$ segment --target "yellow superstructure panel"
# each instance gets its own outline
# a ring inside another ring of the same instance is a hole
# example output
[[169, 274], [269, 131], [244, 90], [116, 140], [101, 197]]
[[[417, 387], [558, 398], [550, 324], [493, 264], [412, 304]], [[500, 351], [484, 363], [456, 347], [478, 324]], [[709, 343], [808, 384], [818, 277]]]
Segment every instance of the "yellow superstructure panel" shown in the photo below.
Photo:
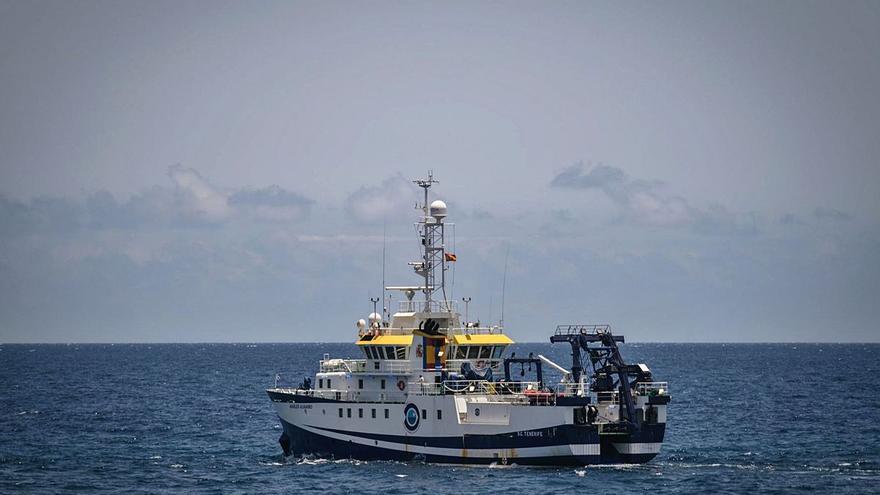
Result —
[[454, 335], [453, 337], [456, 345], [507, 345], [515, 343], [510, 338], [503, 334], [481, 334], [477, 335]]
[[403, 346], [411, 346], [413, 339], [413, 335], [381, 335], [372, 338], [371, 340], [359, 340], [356, 345], [380, 345]]

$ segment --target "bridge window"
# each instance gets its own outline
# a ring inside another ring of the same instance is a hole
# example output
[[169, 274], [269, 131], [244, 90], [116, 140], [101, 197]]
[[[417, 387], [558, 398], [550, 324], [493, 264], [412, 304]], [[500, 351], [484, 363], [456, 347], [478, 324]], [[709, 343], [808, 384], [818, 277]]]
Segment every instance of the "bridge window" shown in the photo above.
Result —
[[387, 346], [389, 347], [385, 347], [385, 352], [388, 360], [389, 359], [395, 359], [396, 357], [395, 352], [395, 348], [391, 346]]
[[468, 351], [467, 358], [470, 359], [476, 359], [478, 358], [479, 348], [478, 346], [469, 346]]
[[504, 351], [504, 346], [496, 346], [493, 348], [493, 352], [492, 357], [498, 359], [496, 358], [501, 358], [502, 355]]
[[373, 350], [376, 354], [376, 359], [385, 359], [385, 357], [384, 352], [382, 347], [377, 347]]
[[480, 349], [479, 358], [482, 359], [488, 359], [491, 355], [491, 347], [487, 346], [482, 346], [478, 349]]
[[405, 347], [397, 347], [396, 350], [396, 355], [397, 359], [401, 360], [406, 359], [406, 354], [407, 348]]

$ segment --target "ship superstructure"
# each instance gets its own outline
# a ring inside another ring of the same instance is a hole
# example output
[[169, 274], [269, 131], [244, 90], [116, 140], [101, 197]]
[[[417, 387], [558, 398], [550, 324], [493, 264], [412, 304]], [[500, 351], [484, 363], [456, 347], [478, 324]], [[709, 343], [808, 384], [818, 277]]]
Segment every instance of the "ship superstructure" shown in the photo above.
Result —
[[[394, 314], [374, 312], [357, 324], [360, 359], [342, 359], [324, 355], [314, 379], [307, 379], [297, 387], [274, 386], [267, 390], [283, 426], [280, 442], [285, 455], [311, 454], [339, 458], [410, 460], [469, 464], [574, 465], [647, 462], [659, 453], [664, 434], [669, 397], [667, 383], [655, 381], [647, 365], [624, 363], [618, 348], [624, 337], [612, 334], [609, 325], [559, 325], [549, 340], [571, 345], [572, 362], [569, 370], [542, 356], [517, 357], [507, 349], [513, 343], [500, 324], [486, 326], [463, 319], [446, 292], [446, 272], [455, 255], [446, 251], [447, 206], [442, 200], [429, 201], [429, 190], [437, 181], [431, 175], [413, 182], [425, 191], [417, 228], [422, 250], [422, 259], [408, 263], [419, 277], [419, 285], [385, 287], [405, 294]], [[543, 365], [550, 366], [563, 377], [557, 384], [544, 383]], [[534, 369], [530, 382], [512, 378], [510, 368]]]

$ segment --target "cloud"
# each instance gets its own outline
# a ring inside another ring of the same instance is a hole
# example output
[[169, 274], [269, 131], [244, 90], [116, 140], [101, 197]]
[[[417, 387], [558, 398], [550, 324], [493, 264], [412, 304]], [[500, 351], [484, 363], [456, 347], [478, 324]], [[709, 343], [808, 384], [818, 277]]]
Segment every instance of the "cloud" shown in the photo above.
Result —
[[800, 217], [794, 214], [788, 213], [783, 215], [779, 219], [779, 223], [787, 226], [804, 225], [804, 222], [800, 218]]
[[400, 173], [384, 180], [381, 184], [374, 186], [363, 186], [349, 195], [345, 202], [345, 211], [350, 218], [361, 222], [376, 223], [388, 219], [397, 219], [407, 215], [412, 218], [412, 208], [419, 199], [418, 191], [411, 181], [405, 178]]
[[77, 229], [84, 221], [82, 209], [76, 204], [67, 199], [42, 197], [32, 199], [29, 204], [0, 197], [0, 234], [5, 236], [18, 235], [34, 232], [54, 232], [65, 233]]
[[650, 181], [631, 178], [623, 169], [600, 164], [585, 170], [583, 163], [577, 163], [565, 169], [554, 177], [550, 183], [551, 187], [578, 190], [598, 190], [605, 194], [621, 211], [622, 220], [641, 225], [668, 227], [688, 227], [696, 232], [704, 234], [723, 234], [755, 232], [757, 228], [754, 216], [736, 214], [717, 204], [704, 209], [691, 206], [687, 200], [679, 196], [667, 194], [662, 190], [664, 183], [659, 181]]
[[195, 169], [175, 165], [168, 168], [168, 175], [176, 185], [176, 199], [179, 203], [181, 212], [194, 218], [214, 222], [224, 220], [230, 214], [230, 209], [227, 196], [208, 183]]
[[814, 210], [813, 214], [816, 219], [824, 221], [824, 220], [835, 221], [847, 221], [853, 218], [849, 214], [839, 210], [832, 208], [818, 207]]
[[[380, 247], [388, 243], [387, 283], [406, 284], [419, 282], [406, 263], [414, 249], [411, 229], [387, 236], [370, 224], [351, 224], [345, 213], [380, 220], [377, 211], [398, 215], [388, 226], [408, 227], [415, 213], [411, 208], [419, 191], [398, 175], [357, 190], [347, 201], [347, 211], [319, 209], [292, 228], [279, 228], [275, 213], [288, 212], [280, 221], [307, 215], [317, 202], [280, 186], [222, 190], [200, 176], [188, 175], [181, 185], [172, 180], [123, 200], [104, 190], [82, 198], [38, 198], [25, 202], [0, 199], [0, 340], [85, 341], [142, 340], [344, 340], [350, 338], [351, 321], [367, 310], [381, 278]], [[483, 223], [472, 213], [466, 227], [479, 236], [458, 236], [455, 296], [475, 296], [469, 314], [485, 321], [497, 319], [505, 249], [513, 236], [505, 319], [520, 338], [533, 340], [540, 335], [524, 329], [541, 327], [540, 315], [551, 312], [563, 321], [580, 319], [586, 313], [633, 330], [654, 324], [657, 334], [627, 330], [627, 336], [643, 340], [763, 339], [767, 335], [799, 336], [805, 321], [831, 322], [847, 318], [851, 328], [866, 328], [875, 319], [880, 235], [854, 236], [822, 231], [847, 230], [831, 224], [815, 229], [781, 229], [781, 236], [678, 236], [674, 230], [611, 228], [599, 236], [583, 225], [582, 209], [566, 200], [564, 206], [508, 221], [505, 214]], [[596, 172], [584, 169], [568, 175], [578, 186], [571, 191], [610, 191], [636, 206], [645, 186], [650, 197], [670, 203], [659, 185], [648, 187], [617, 169]], [[696, 208], [681, 199], [688, 218], [684, 232], [717, 233], [748, 231], [749, 215], [733, 212], [718, 204]], [[204, 193], [225, 198], [227, 212], [212, 222], [192, 212], [207, 209], [195, 195]], [[402, 194], [390, 207], [360, 209], [360, 198], [392, 196], [404, 184], [416, 194]], [[309, 310], [326, 303], [329, 293], [340, 305], [331, 313]], [[854, 330], [833, 337], [876, 339], [868, 330]], [[290, 333], [289, 321], [301, 321], [304, 330]], [[11, 237], [10, 231], [40, 234]], [[811, 210], [799, 218], [813, 218]], [[479, 204], [464, 209], [477, 212]]]
[[693, 222], [693, 211], [684, 199], [676, 196], [663, 196], [658, 190], [662, 183], [654, 181], [635, 180], [627, 175], [622, 169], [604, 165], [596, 165], [585, 171], [582, 163], [577, 163], [559, 173], [552, 179], [551, 186], [560, 188], [588, 190], [593, 189], [601, 191], [617, 205], [621, 208], [627, 218], [638, 223], [665, 226], [683, 225]]
[[758, 233], [758, 216], [753, 213], [742, 213], [732, 212], [724, 206], [719, 204], [713, 204], [704, 209], [691, 208], [692, 220], [691, 229], [697, 233], [709, 235], [752, 235]]
[[630, 181], [625, 172], [618, 168], [602, 165], [601, 164], [591, 168], [588, 173], [584, 173], [582, 163], [577, 163], [560, 172], [551, 182], [551, 186], [566, 188], [579, 188], [583, 189], [596, 188], [607, 190], [613, 190], [625, 185]]
[[283, 189], [276, 185], [260, 189], [249, 189], [241, 190], [229, 196], [228, 203], [231, 207], [257, 218], [265, 220], [280, 221], [298, 220], [308, 216], [314, 201], [297, 193]]
[[80, 230], [131, 230], [143, 228], [193, 228], [216, 227], [235, 221], [257, 221], [282, 222], [303, 220], [309, 216], [313, 200], [275, 185], [259, 189], [243, 189], [227, 192], [215, 187], [196, 170], [173, 165], [167, 172], [174, 186], [169, 187], [155, 186], [121, 201], [108, 191], [98, 191], [84, 198], [35, 198], [27, 202], [16, 201], [0, 197], [0, 235], [11, 236], [39, 233], [59, 235]]

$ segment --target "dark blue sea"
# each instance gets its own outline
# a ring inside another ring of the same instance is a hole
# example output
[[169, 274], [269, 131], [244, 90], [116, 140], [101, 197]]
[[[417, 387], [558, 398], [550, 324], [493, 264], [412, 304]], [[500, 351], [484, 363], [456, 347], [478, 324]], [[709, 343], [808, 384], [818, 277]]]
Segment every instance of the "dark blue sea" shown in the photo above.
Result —
[[[353, 357], [358, 353], [353, 344], [254, 344], [79, 345], [0, 345], [0, 491], [51, 493], [131, 492], [242, 493], [496, 493], [880, 493], [880, 345], [802, 344], [627, 344], [622, 347], [626, 360], [649, 363], [657, 379], [669, 381], [672, 396], [666, 442], [660, 455], [650, 464], [575, 468], [475, 467], [320, 459], [283, 459], [277, 441], [280, 429], [264, 390], [279, 370], [291, 383], [314, 371], [323, 353]], [[567, 365], [566, 347], [523, 343], [518, 349], [532, 349]]]

